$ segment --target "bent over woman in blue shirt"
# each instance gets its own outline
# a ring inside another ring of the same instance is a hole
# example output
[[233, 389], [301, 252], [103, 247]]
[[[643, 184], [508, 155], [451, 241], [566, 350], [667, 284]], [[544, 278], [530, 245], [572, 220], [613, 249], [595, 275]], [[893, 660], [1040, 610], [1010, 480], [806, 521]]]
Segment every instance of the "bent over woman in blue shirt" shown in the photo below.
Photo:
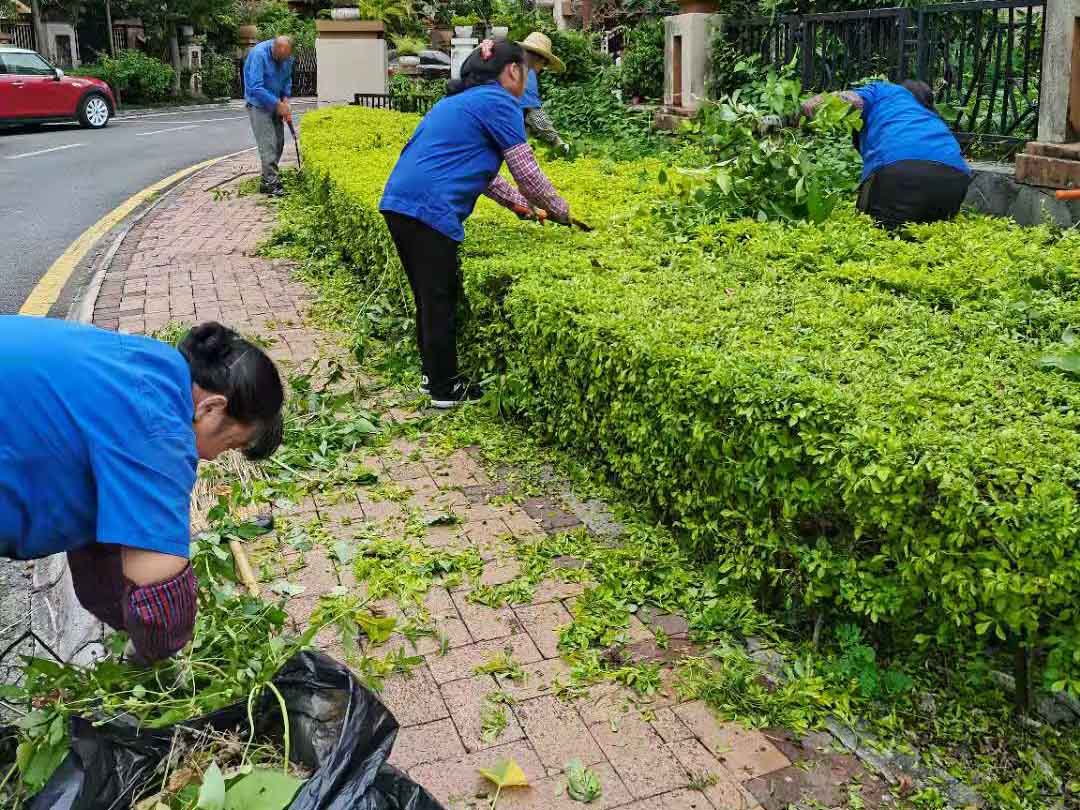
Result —
[[[839, 97], [861, 111], [864, 126], [856, 140], [864, 164], [857, 208], [873, 217], [877, 223], [891, 230], [910, 222], [931, 222], [953, 218], [960, 210], [970, 183], [971, 173], [954, 135], [935, 108], [932, 90], [925, 83], [909, 80], [901, 83], [875, 82], [859, 88], [839, 93]], [[823, 93], [804, 103], [803, 113], [810, 118], [824, 97]]]
[[[556, 222], [569, 223], [569, 208], [539, 168], [527, 140], [519, 101], [527, 82], [523, 48], [514, 42], [485, 40], [462, 65], [462, 79], [448, 83], [448, 96], [437, 103], [421, 122], [403, 150], [385, 188], [380, 205], [411, 286], [416, 306], [416, 332], [426, 386], [435, 408], [451, 408], [475, 396], [458, 377], [456, 342], [456, 310], [460, 287], [459, 246], [464, 238], [464, 224], [482, 193], [527, 219], [533, 217], [535, 209], [544, 209]], [[498, 175], [504, 159], [520, 191]]]
[[212, 459], [228, 449], [242, 449], [249, 458], [266, 458], [278, 447], [282, 432], [283, 387], [273, 362], [261, 350], [219, 323], [206, 323], [192, 329], [176, 349], [160, 341], [52, 319], [0, 315], [0, 557], [28, 560], [66, 551], [76, 595], [85, 608], [106, 624], [127, 632], [138, 656], [150, 662], [173, 655], [191, 639], [197, 608], [195, 576], [188, 561], [190, 540], [189, 510], [198, 459]]

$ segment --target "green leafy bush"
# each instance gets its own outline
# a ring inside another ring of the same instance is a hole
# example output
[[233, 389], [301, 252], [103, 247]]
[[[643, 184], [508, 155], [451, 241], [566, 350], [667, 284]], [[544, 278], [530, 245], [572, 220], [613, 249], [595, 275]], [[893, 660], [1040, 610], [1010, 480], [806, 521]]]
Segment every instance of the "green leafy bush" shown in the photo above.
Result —
[[664, 23], [661, 19], [644, 20], [629, 31], [621, 60], [621, 80], [624, 93], [629, 97], [639, 97], [647, 99], [656, 99], [663, 96], [664, 57]]
[[73, 72], [79, 75], [92, 76], [106, 81], [124, 103], [150, 103], [164, 100], [170, 96], [175, 75], [172, 67], [138, 50], [123, 50], [115, 57], [103, 56], [98, 62], [83, 66]]
[[[508, 382], [499, 396], [552, 440], [598, 459], [632, 499], [651, 505], [697, 554], [713, 558], [726, 581], [750, 588], [771, 603], [819, 606], [881, 628], [903, 642], [975, 650], [986, 644], [1043, 645], [1055, 684], [1080, 692], [1076, 631], [1080, 590], [1080, 393], [1071, 379], [1037, 364], [1045, 349], [1080, 318], [1076, 294], [1080, 270], [1080, 235], [977, 218], [910, 228], [904, 240], [893, 239], [845, 206], [821, 225], [723, 221], [700, 226], [690, 239], [669, 232], [649, 213], [660, 194], [657, 160], [626, 162], [585, 159], [546, 166], [576, 214], [597, 229], [588, 234], [517, 222], [481, 199], [462, 253], [469, 313], [462, 342], [468, 364], [479, 373], [500, 372]], [[305, 122], [305, 182], [328, 239], [356, 264], [358, 286], [405, 289], [395, 252], [376, 205], [383, 185], [417, 118], [354, 108], [311, 112]]]
[[428, 102], [432, 103], [443, 97], [446, 91], [446, 81], [439, 79], [423, 79], [399, 73], [390, 78], [388, 90], [393, 108], [403, 112], [418, 111], [425, 109]]
[[293, 37], [296, 48], [314, 48], [316, 34], [314, 20], [302, 18], [290, 9], [285, 2], [268, 2], [262, 7], [256, 20], [260, 42], [281, 35], [287, 35]]
[[231, 57], [212, 51], [206, 51], [203, 55], [201, 72], [202, 92], [210, 98], [216, 98], [227, 97], [231, 95], [236, 69], [235, 61]]
[[752, 83], [705, 106], [684, 132], [704, 149], [708, 165], [690, 168], [677, 168], [669, 175], [673, 201], [660, 207], [667, 218], [685, 227], [724, 218], [748, 216], [760, 219], [807, 219], [818, 223], [829, 217], [838, 202], [855, 191], [862, 163], [852, 144], [852, 132], [862, 128], [861, 114], [843, 101], [830, 96], [805, 127], [778, 129], [768, 134], [759, 130], [766, 115], [788, 120], [798, 115], [802, 83], [770, 69], [763, 81]]

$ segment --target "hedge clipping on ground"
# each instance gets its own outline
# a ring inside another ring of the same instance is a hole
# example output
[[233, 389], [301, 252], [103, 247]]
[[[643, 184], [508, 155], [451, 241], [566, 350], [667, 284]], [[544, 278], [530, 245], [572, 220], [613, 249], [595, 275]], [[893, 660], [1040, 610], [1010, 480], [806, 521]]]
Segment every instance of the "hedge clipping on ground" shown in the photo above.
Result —
[[[545, 167], [578, 216], [597, 228], [588, 234], [519, 222], [483, 198], [470, 224], [462, 256], [469, 315], [462, 346], [474, 372], [505, 374], [502, 396], [554, 440], [597, 457], [626, 491], [655, 508], [703, 556], [716, 560], [734, 585], [754, 587], [767, 600], [857, 615], [899, 638], [968, 649], [981, 645], [1043, 648], [1047, 683], [1080, 692], [1080, 514], [1076, 496], [1080, 475], [1080, 396], [1075, 381], [1039, 366], [1039, 358], [1078, 318], [1080, 235], [980, 218], [913, 228], [903, 240], [891, 238], [848, 209], [819, 226], [734, 220], [687, 234], [672, 230], [654, 215], [659, 163], [582, 160]], [[418, 118], [342, 107], [306, 116], [303, 146], [307, 192], [333, 245], [351, 259], [361, 288], [405, 284], [377, 205], [386, 178]]]

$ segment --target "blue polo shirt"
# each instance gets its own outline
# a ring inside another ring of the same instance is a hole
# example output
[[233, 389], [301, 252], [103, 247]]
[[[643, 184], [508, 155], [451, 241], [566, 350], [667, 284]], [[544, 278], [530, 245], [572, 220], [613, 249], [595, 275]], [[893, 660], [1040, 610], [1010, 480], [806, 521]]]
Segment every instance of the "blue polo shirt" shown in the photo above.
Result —
[[291, 57], [279, 63], [274, 60], [272, 50], [274, 40], [266, 40], [253, 47], [246, 58], [243, 66], [244, 84], [244, 97], [247, 104], [267, 110], [272, 110], [280, 100], [291, 96], [292, 88], [292, 73], [294, 61]]
[[523, 115], [518, 99], [495, 81], [441, 99], [423, 119], [402, 151], [385, 187], [379, 207], [381, 211], [397, 213], [417, 219], [458, 243], [464, 239], [464, 221], [471, 215], [477, 200], [498, 173], [506, 150], [526, 142]]
[[875, 172], [888, 165], [905, 160], [920, 160], [940, 163], [970, 174], [970, 170], [963, 157], [957, 140], [943, 119], [936, 113], [923, 107], [910, 91], [899, 85], [887, 82], [876, 82], [854, 90], [864, 101], [862, 116], [865, 124], [859, 135], [859, 147], [863, 162], [862, 181], [866, 180]]
[[196, 477], [197, 458], [193, 426], [192, 382], [186, 359], [172, 346], [149, 338], [123, 335], [62, 320], [0, 315], [0, 556], [28, 560], [101, 542], [122, 545], [187, 557], [189, 553], [189, 504]]
[[524, 110], [535, 109], [540, 109], [542, 104], [539, 92], [537, 73], [533, 70], [529, 70], [524, 93], [520, 101], [520, 105]]

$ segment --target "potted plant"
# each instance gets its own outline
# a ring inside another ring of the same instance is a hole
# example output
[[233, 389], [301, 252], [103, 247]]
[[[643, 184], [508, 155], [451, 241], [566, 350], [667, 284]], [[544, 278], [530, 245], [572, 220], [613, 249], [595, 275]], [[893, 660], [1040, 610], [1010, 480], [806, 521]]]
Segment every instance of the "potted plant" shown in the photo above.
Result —
[[473, 13], [468, 15], [460, 15], [454, 16], [452, 21], [455, 29], [455, 36], [460, 39], [467, 39], [473, 37], [473, 29], [480, 21], [478, 16]]
[[257, 21], [263, 5], [262, 0], [239, 0], [236, 7], [238, 12], [238, 22], [237, 35], [242, 47], [248, 48], [254, 45], [258, 38], [258, 28]]
[[511, 18], [505, 15], [501, 15], [492, 18], [491, 23], [491, 31], [493, 38], [500, 39], [506, 39], [509, 33], [509, 29], [513, 22]]
[[452, 25], [452, 10], [448, 2], [440, 2], [431, 5], [428, 17], [431, 21], [430, 42], [433, 47], [449, 50], [450, 42], [453, 36]]
[[340, 2], [335, 2], [333, 7], [330, 11], [330, 18], [336, 20], [357, 20], [361, 18], [361, 9], [354, 3], [348, 3], [343, 0]]
[[398, 66], [402, 73], [411, 74], [416, 72], [420, 63], [420, 53], [426, 49], [426, 44], [421, 38], [406, 36], [398, 36], [393, 38], [393, 42], [396, 52]]

